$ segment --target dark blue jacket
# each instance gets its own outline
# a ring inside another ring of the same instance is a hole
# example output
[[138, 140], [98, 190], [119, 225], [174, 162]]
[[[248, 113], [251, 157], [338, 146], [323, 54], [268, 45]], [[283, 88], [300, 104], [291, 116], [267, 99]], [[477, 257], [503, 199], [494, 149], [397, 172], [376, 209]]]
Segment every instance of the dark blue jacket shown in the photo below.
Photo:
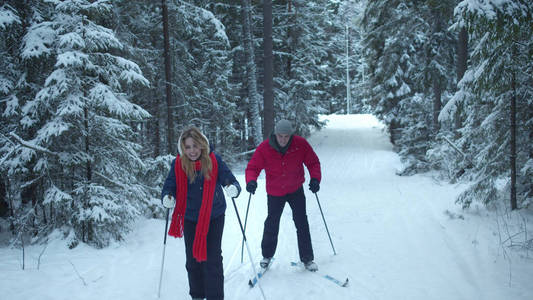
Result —
[[[224, 193], [221, 187], [231, 184], [235, 185], [240, 192], [241, 188], [235, 177], [219, 155], [215, 153], [218, 164], [218, 173], [217, 182], [215, 190], [211, 215], [211, 219], [221, 216], [225, 213], [226, 203]], [[204, 180], [203, 175], [199, 172], [192, 184], [188, 180], [187, 197], [187, 202], [185, 215], [185, 219], [192, 221], [197, 221], [202, 200]], [[166, 179], [162, 190], [161, 199], [166, 195], [171, 195], [175, 198], [176, 188], [175, 165], [175, 158], [172, 162], [170, 170]]]

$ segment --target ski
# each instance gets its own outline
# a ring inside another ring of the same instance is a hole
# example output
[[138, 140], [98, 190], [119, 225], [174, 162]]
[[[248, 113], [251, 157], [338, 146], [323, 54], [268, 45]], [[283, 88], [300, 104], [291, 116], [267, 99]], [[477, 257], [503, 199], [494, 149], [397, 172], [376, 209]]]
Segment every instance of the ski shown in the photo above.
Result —
[[[336, 278], [327, 274], [323, 274], [320, 272], [319, 271], [313, 272], [309, 271], [312, 273], [316, 274], [316, 275], [326, 279], [341, 287], [347, 287], [349, 282], [349, 279], [347, 278], [343, 281]], [[291, 262], [291, 266], [297, 267], [299, 266], [303, 266], [303, 263]]]
[[260, 269], [255, 276], [251, 279], [250, 279], [248, 283], [251, 288], [253, 288], [257, 283], [259, 279], [263, 277], [266, 272], [268, 271], [274, 260], [274, 258], [272, 258], [268, 266], [265, 268], [260, 267]]

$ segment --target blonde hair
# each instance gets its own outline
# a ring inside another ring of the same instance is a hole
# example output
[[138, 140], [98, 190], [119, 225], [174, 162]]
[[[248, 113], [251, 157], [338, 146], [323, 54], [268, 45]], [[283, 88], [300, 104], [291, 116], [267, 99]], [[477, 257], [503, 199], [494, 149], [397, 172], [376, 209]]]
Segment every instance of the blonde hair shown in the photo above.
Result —
[[197, 175], [195, 168], [195, 161], [191, 161], [185, 154], [185, 140], [188, 138], [192, 138], [194, 142], [198, 145], [201, 150], [201, 154], [199, 158], [201, 165], [201, 172], [205, 179], [208, 180], [210, 179], [210, 173], [212, 169], [212, 164], [211, 159], [209, 155], [210, 152], [209, 143], [205, 136], [197, 127], [191, 127], [184, 130], [180, 137], [179, 143], [180, 157], [182, 168], [187, 176], [187, 177], [191, 183], [194, 181]]

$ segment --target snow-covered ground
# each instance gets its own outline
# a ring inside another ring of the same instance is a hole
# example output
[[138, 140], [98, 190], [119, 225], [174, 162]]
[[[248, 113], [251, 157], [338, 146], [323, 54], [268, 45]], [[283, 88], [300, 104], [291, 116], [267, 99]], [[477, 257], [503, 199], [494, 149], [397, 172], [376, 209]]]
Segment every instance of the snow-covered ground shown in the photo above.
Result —
[[[341, 279], [350, 278], [349, 287], [339, 287], [315, 274], [290, 266], [290, 262], [298, 260], [295, 231], [289, 206], [284, 210], [275, 262], [261, 282], [267, 299], [292, 299], [423, 300], [436, 299], [455, 300], [498, 299], [533, 300], [533, 260], [530, 253], [501, 246], [508, 233], [503, 233], [499, 215], [479, 207], [465, 212], [453, 202], [463, 187], [435, 181], [429, 174], [401, 178], [394, 173], [401, 165], [377, 119], [367, 115], [346, 116], [326, 116], [329, 121], [327, 128], [313, 134], [309, 140], [321, 160], [323, 176], [319, 198], [337, 254], [333, 254], [316, 199], [306, 188], [307, 206], [316, 262], [321, 272]], [[60, 237], [53, 239], [46, 245], [26, 247], [26, 270], [21, 270], [21, 250], [0, 248], [0, 296], [7, 300], [107, 300], [138, 300], [156, 299], [163, 246], [164, 220], [139, 220], [134, 231], [122, 242], [100, 251], [83, 245], [69, 251]], [[228, 202], [223, 243], [226, 300], [263, 299], [258, 288], [250, 289], [247, 283], [253, 272], [246, 251], [241, 264], [241, 234], [232, 204]], [[161, 299], [188, 299], [188, 286], [184, 258], [184, 245], [181, 239], [168, 238]], [[266, 197], [263, 175], [259, 180], [258, 192], [252, 196], [246, 233], [255, 263], [261, 258], [260, 243], [266, 210]], [[243, 192], [237, 201], [243, 222], [249, 194]], [[244, 169], [234, 169], [235, 174], [244, 187]]]

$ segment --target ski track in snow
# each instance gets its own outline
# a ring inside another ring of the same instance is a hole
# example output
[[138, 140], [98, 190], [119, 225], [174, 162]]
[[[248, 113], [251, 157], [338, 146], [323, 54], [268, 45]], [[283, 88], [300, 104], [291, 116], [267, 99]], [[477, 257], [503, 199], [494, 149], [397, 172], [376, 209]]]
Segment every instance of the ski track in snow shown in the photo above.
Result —
[[[307, 188], [309, 177], [305, 184], [308, 214], [316, 262], [322, 274], [328, 274], [340, 280], [350, 278], [349, 286], [343, 288], [300, 268], [290, 267], [290, 261], [299, 261], [295, 231], [290, 208], [286, 205], [281, 221], [276, 259], [267, 274], [259, 281], [268, 299], [282, 299], [427, 300], [434, 299], [455, 300], [530, 299], [533, 294], [531, 283], [533, 262], [516, 254], [510, 260], [502, 255], [491, 219], [485, 216], [465, 213], [454, 202], [455, 196], [461, 192], [462, 186], [440, 183], [425, 174], [406, 177], [397, 176], [396, 172], [402, 166], [379, 122], [369, 115], [329, 116], [330, 121], [326, 128], [313, 134], [309, 140], [321, 160], [323, 176], [319, 198], [337, 254], [333, 253], [315, 197]], [[0, 288], [6, 300], [67, 300], [101, 299], [117, 300], [156, 299], [161, 263], [164, 220], [141, 220], [135, 230], [122, 242], [100, 250], [81, 245], [72, 250], [65, 249], [65, 241], [58, 239], [50, 240], [37, 271], [37, 261], [43, 245], [26, 247], [26, 270], [21, 270], [20, 250], [0, 248]], [[241, 233], [232, 203], [228, 198], [223, 246], [226, 300], [262, 299], [258, 285], [252, 289], [247, 284], [253, 273], [246, 246], [241, 264]], [[189, 299], [183, 240], [168, 237], [160, 299]], [[256, 269], [261, 258], [260, 246], [266, 211], [264, 172], [258, 180], [257, 193], [251, 197], [246, 233]], [[243, 224], [249, 194], [244, 191], [236, 201]], [[464, 219], [453, 219], [445, 214], [445, 210], [464, 215]], [[244, 170], [234, 170], [244, 188]]]

